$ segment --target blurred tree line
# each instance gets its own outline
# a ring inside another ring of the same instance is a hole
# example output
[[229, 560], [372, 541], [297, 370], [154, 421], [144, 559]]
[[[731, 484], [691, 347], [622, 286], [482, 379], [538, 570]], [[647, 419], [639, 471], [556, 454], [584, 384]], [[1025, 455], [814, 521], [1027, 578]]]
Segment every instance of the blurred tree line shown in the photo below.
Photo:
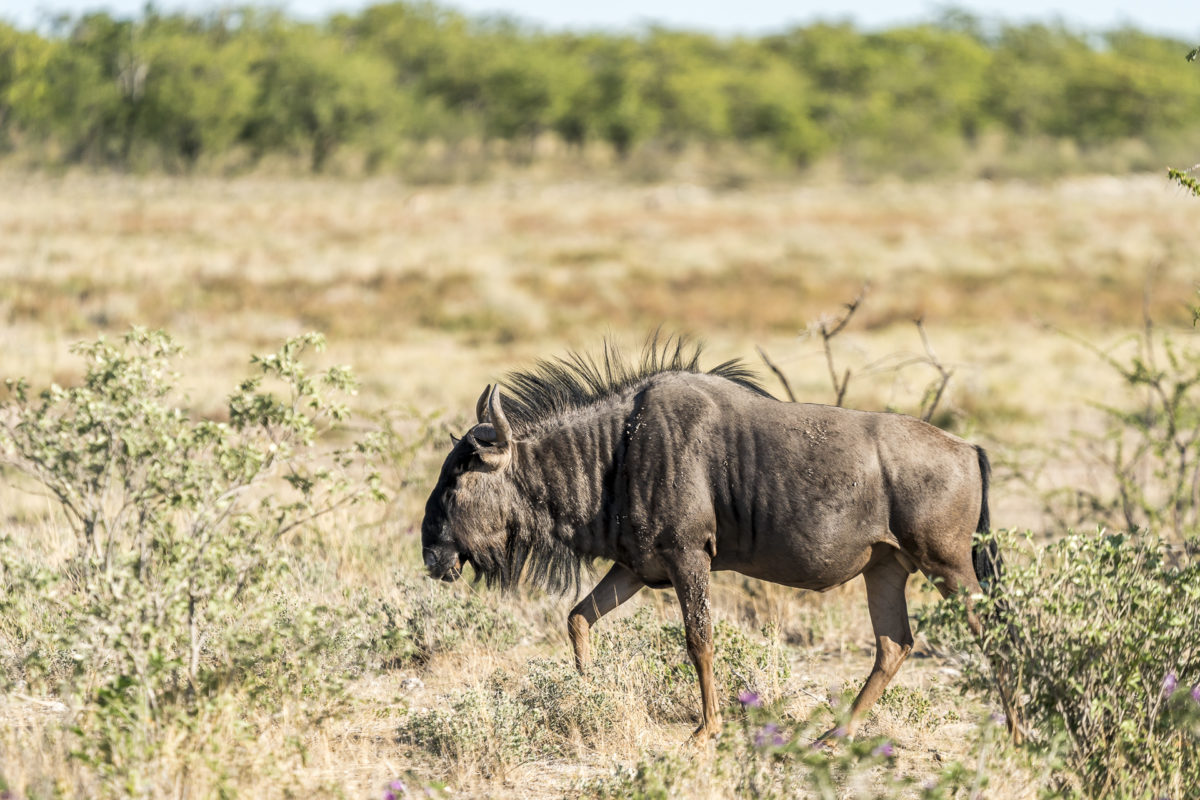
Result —
[[1095, 35], [1047, 24], [985, 25], [965, 12], [947, 11], [936, 23], [865, 33], [848, 24], [818, 23], [772, 35], [730, 38], [658, 28], [631, 33], [548, 33], [505, 18], [470, 18], [430, 3], [390, 3], [313, 24], [249, 6], [200, 16], [148, 10], [132, 20], [99, 13], [55, 20], [38, 33], [0, 24], [0, 153], [20, 154], [33, 163], [186, 170], [235, 153], [246, 164], [280, 153], [320, 172], [337, 152], [355, 152], [369, 168], [383, 168], [401, 145], [476, 143], [517, 159], [534, 157], [538, 143], [550, 139], [569, 152], [602, 143], [619, 158], [649, 144], [669, 152], [691, 146], [736, 145], [800, 167], [832, 154], [885, 166], [893, 158], [954, 159], [990, 135], [1011, 142], [1041, 138], [1083, 149], [1124, 141], [1196, 143], [1195, 121], [1200, 118], [1200, 82], [1184, 61], [1187, 44], [1126, 28]]

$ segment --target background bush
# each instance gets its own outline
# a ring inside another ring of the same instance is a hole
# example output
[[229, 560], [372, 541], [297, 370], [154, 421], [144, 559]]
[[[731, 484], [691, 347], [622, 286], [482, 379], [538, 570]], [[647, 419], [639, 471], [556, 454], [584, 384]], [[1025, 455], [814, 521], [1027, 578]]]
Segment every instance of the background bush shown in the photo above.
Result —
[[[880, 171], [927, 175], [967, 168], [989, 174], [1028, 170], [1030, 142], [1062, 156], [1036, 162], [1035, 174], [1057, 169], [1160, 169], [1166, 162], [1185, 163], [1200, 146], [1193, 122], [1200, 116], [1200, 76], [1185, 63], [1188, 43], [1124, 28], [1096, 34], [1048, 24], [986, 23], [963, 12], [947, 12], [934, 22], [875, 32], [860, 31], [848, 24], [818, 23], [758, 37], [725, 37], [653, 27], [636, 33], [549, 33], [510, 18], [471, 18], [431, 3], [389, 3], [312, 24], [250, 7], [198, 15], [147, 10], [132, 19], [96, 13], [61, 19], [44, 34], [0, 25], [0, 151], [16, 151], [26, 162], [188, 170], [202, 164], [239, 169], [272, 154], [322, 172], [346, 149], [360, 170], [425, 161], [448, 149], [460, 158], [481, 150], [528, 162], [548, 135], [575, 154], [596, 142], [621, 159], [643, 147], [659, 154], [728, 144], [758, 153], [769, 163], [802, 167], [832, 155], [861, 177]], [[437, 143], [416, 160], [404, 151]]]

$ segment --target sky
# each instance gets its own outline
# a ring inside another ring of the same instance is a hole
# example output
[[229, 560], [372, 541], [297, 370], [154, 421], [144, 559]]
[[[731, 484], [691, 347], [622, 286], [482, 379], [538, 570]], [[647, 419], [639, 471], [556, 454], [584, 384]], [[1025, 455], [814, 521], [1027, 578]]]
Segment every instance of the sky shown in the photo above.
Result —
[[[792, 0], [604, 0], [598, 3], [573, 0], [451, 0], [441, 3], [473, 15], [495, 13], [514, 16], [549, 29], [584, 29], [629, 30], [650, 23], [722, 34], [759, 34], [817, 20], [850, 20], [864, 28], [875, 29], [936, 18], [939, 10], [952, 5], [988, 19], [1002, 19], [1016, 22], [1061, 20], [1076, 28], [1096, 30], [1131, 24], [1142, 29], [1200, 43], [1200, 0], [1139, 0], [1116, 3], [1105, 0], [962, 0], [953, 4], [923, 0]], [[101, 9], [121, 15], [136, 15], [144, 6], [146, 0], [0, 0], [0, 18], [23, 27], [32, 27], [55, 13]], [[266, 3], [252, 2], [281, 7], [298, 17], [318, 20], [336, 11], [355, 11], [373, 3], [369, 0], [286, 0]], [[200, 0], [158, 0], [155, 5], [166, 10], [183, 8], [193, 12], [236, 3]]]

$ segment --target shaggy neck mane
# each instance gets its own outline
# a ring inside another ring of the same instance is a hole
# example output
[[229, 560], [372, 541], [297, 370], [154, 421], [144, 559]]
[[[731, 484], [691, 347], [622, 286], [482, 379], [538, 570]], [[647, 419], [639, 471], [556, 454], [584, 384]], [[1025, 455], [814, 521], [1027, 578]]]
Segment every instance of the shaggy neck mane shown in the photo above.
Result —
[[753, 372], [740, 360], [732, 359], [706, 371], [699, 367], [702, 345], [679, 335], [662, 339], [656, 334], [647, 341], [637, 362], [631, 363], [607, 340], [599, 358], [573, 351], [563, 358], [538, 361], [532, 370], [510, 373], [504, 384], [504, 410], [516, 435], [527, 433], [541, 424], [580, 409], [595, 405], [610, 397], [616, 396], [654, 375], [671, 372], [685, 372], [712, 375], [726, 379], [762, 396], [771, 396], [757, 381]]
[[[535, 434], [542, 427], [576, 411], [602, 404], [658, 374], [673, 372], [703, 373], [699, 366], [701, 346], [679, 336], [660, 341], [656, 334], [647, 342], [637, 363], [630, 363], [607, 341], [599, 359], [572, 351], [566, 358], [538, 362], [532, 371], [512, 373], [504, 384], [503, 409], [515, 436]], [[474, 552], [475, 566], [489, 584], [497, 583], [509, 590], [519, 582], [533, 583], [556, 593], [580, 592], [582, 567], [590, 567], [595, 556], [585, 552], [576, 539], [565, 533], [572, 525], [544, 503], [530, 504], [518, 527], [511, 530], [503, 547], [487, 552]], [[756, 394], [770, 397], [742, 362], [731, 359], [705, 373], [729, 380]], [[516, 489], [510, 503], [516, 505], [524, 494]]]

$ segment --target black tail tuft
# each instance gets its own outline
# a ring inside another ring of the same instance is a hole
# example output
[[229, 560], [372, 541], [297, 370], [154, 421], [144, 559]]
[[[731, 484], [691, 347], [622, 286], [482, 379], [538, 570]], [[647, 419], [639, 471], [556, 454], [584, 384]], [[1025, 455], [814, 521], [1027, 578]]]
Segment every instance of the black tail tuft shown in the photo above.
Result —
[[[986, 592], [993, 586], [998, 586], [1001, 575], [1001, 563], [997, 543], [993, 538], [986, 541], [976, 541], [972, 548], [972, 558], [975, 575]], [[976, 447], [981, 477], [981, 491], [982, 495], [980, 515], [976, 530], [980, 534], [987, 534], [991, 529], [988, 501], [991, 468], [986, 453], [982, 447]]]
[[977, 526], [976, 531], [983, 534], [991, 530], [988, 500], [991, 468], [985, 449], [976, 446], [981, 477], [981, 492], [982, 498], [980, 516]]
[[[988, 494], [990, 478], [990, 465], [985, 451], [977, 446], [982, 495], [980, 516], [972, 549], [973, 568], [977, 579], [989, 601], [990, 608], [985, 614], [987, 624], [981, 637], [981, 644], [993, 667], [993, 672], [1008, 719], [1008, 725], [1015, 743], [1019, 744], [1024, 736], [1019, 717], [1019, 706], [1017, 701], [1019, 682], [1013, 684], [1014, 664], [1012, 653], [1021, 651], [1021, 638], [1013, 622], [1014, 617], [1001, 583], [1002, 564], [997, 540], [990, 535], [990, 518], [988, 504]], [[1005, 640], [995, 639], [993, 631], [999, 633]]]

